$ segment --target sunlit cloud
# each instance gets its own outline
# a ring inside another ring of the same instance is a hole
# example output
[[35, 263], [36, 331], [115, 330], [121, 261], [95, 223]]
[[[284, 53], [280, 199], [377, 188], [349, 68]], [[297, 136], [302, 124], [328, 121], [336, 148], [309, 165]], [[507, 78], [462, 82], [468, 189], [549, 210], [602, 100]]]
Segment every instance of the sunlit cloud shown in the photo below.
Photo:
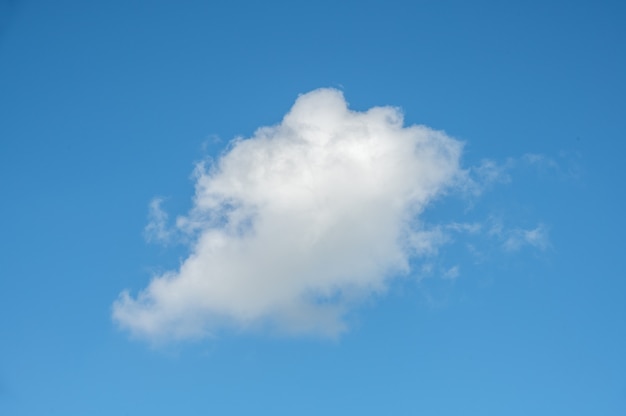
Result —
[[[113, 320], [136, 336], [157, 340], [166, 340], [205, 336], [223, 329], [248, 330], [267, 329], [284, 333], [336, 337], [347, 329], [346, 314], [363, 299], [385, 291], [391, 280], [405, 276], [430, 274], [425, 265], [415, 266], [414, 259], [436, 257], [440, 248], [460, 235], [493, 235], [501, 239], [504, 232], [477, 222], [454, 222], [432, 226], [421, 220], [422, 213], [434, 201], [451, 194], [466, 195], [469, 188], [475, 195], [494, 183], [508, 181], [506, 166], [484, 160], [477, 168], [463, 169], [460, 162], [464, 144], [442, 132], [420, 125], [404, 126], [402, 111], [393, 107], [375, 107], [363, 112], [350, 110], [340, 90], [320, 89], [300, 96], [278, 125], [259, 128], [250, 138], [237, 138], [216, 161], [198, 164], [195, 171], [195, 194], [191, 210], [171, 225], [159, 198], [152, 201], [145, 236], [151, 241], [169, 241], [174, 238], [189, 244], [189, 254], [177, 269], [153, 276], [148, 286], [135, 295], [123, 290], [113, 306]], [[508, 251], [526, 244], [541, 246], [546, 238], [540, 229], [508, 233], [503, 244]], [[452, 281], [460, 276], [460, 266], [446, 266], [438, 275]]]

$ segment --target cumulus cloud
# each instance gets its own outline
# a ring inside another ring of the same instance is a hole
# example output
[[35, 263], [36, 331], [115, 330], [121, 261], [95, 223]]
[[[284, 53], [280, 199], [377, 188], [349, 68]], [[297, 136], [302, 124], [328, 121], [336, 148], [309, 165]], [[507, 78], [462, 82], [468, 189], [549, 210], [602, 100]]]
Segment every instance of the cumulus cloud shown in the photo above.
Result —
[[[177, 269], [153, 277], [148, 286], [135, 295], [124, 290], [113, 304], [113, 318], [122, 327], [136, 335], [158, 340], [203, 336], [227, 327], [242, 330], [268, 328], [285, 333], [336, 336], [346, 330], [345, 316], [350, 307], [366, 296], [383, 292], [391, 278], [409, 274], [412, 257], [431, 253], [446, 239], [442, 230], [426, 230], [419, 216], [431, 202], [459, 184], [466, 173], [459, 165], [463, 144], [442, 132], [418, 125], [405, 126], [399, 108], [375, 107], [363, 112], [349, 110], [341, 92], [333, 89], [320, 89], [300, 96], [278, 125], [258, 129], [252, 137], [236, 139], [222, 156], [212, 163], [197, 165], [193, 206], [189, 213], [176, 221], [176, 231], [191, 236], [190, 254]], [[165, 229], [166, 216], [156, 199], [152, 206], [152, 220], [146, 232], [155, 239], [166, 238], [171, 232]], [[451, 268], [446, 275], [453, 280], [458, 274], [458, 268]], [[479, 225], [455, 225], [472, 231]]]

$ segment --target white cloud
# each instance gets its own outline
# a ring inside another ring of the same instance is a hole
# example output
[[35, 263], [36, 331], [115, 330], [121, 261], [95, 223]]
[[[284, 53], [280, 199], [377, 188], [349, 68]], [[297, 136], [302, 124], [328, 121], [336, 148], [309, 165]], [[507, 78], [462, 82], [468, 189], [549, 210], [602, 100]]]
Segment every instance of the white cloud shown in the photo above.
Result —
[[523, 246], [529, 246], [541, 250], [546, 250], [550, 245], [548, 229], [544, 224], [539, 224], [534, 228], [527, 229], [518, 227], [505, 227], [502, 219], [498, 217], [492, 216], [485, 222], [489, 224], [487, 232], [487, 236], [495, 239], [504, 251], [513, 252], [520, 250]]
[[167, 227], [168, 215], [161, 207], [163, 200], [162, 198], [154, 198], [151, 202], [149, 208], [149, 221], [144, 230], [144, 235], [149, 242], [155, 241], [165, 243], [169, 241], [173, 232]]
[[511, 181], [510, 171], [515, 165], [515, 160], [509, 157], [505, 162], [500, 164], [490, 159], [484, 159], [477, 165], [472, 167], [464, 172], [463, 178], [459, 183], [464, 191], [470, 195], [479, 196], [497, 184], [505, 184]]
[[[404, 126], [401, 111], [391, 107], [376, 107], [364, 112], [349, 111], [341, 92], [333, 89], [320, 89], [301, 96], [279, 125], [260, 128], [251, 138], [235, 140], [229, 150], [210, 166], [199, 165], [196, 174], [194, 205], [188, 215], [177, 220], [175, 231], [193, 235], [190, 253], [177, 270], [154, 276], [149, 285], [135, 296], [124, 290], [113, 306], [113, 318], [121, 326], [136, 335], [156, 340], [202, 336], [224, 328], [247, 329], [266, 327], [283, 332], [335, 336], [346, 330], [345, 313], [351, 305], [366, 296], [384, 291], [390, 278], [410, 272], [410, 258], [431, 253], [446, 239], [444, 233], [436, 229], [427, 231], [418, 217], [428, 204], [454, 186], [467, 174], [459, 166], [463, 143], [425, 126]], [[156, 239], [165, 239], [171, 234], [164, 226], [167, 218], [156, 199], [152, 205], [152, 219], [146, 232]], [[458, 267], [447, 271], [450, 278], [457, 277]], [[471, 231], [480, 226], [456, 224]]]
[[543, 224], [539, 224], [538, 226], [532, 229], [523, 229], [519, 228], [509, 231], [506, 239], [503, 244], [504, 249], [508, 251], [516, 251], [527, 245], [542, 250], [546, 250], [549, 246], [548, 230]]
[[582, 178], [583, 173], [583, 169], [581, 165], [581, 156], [579, 153], [570, 151], [560, 151], [556, 159], [547, 155], [528, 153], [523, 155], [522, 160], [526, 165], [535, 169], [537, 173], [544, 177], [563, 180], [572, 180], [576, 181]]
[[459, 267], [458, 265], [452, 267], [445, 271], [442, 277], [445, 280], [455, 280], [460, 274]]

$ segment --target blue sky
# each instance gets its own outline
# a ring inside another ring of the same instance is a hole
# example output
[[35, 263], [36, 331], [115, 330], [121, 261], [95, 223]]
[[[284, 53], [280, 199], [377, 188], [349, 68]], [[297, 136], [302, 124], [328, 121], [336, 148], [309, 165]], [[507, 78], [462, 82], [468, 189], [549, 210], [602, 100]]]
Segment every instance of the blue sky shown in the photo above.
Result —
[[618, 1], [523, 2], [399, 1], [288, 2], [0, 1], [0, 415], [331, 414], [622, 415], [626, 413], [626, 324], [623, 193], [626, 116], [626, 7]]

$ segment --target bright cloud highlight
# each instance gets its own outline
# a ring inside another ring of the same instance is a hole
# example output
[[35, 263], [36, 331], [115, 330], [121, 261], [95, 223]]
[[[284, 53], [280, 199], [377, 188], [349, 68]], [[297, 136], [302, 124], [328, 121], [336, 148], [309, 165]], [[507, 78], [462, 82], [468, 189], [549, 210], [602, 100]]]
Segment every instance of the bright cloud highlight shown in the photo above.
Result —
[[[113, 305], [113, 318], [118, 324], [136, 335], [158, 340], [202, 336], [225, 327], [241, 329], [268, 328], [286, 333], [336, 336], [346, 330], [345, 315], [351, 305], [369, 295], [384, 291], [390, 278], [410, 273], [410, 258], [432, 252], [442, 241], [441, 233], [425, 231], [418, 217], [428, 204], [462, 181], [466, 174], [460, 167], [462, 143], [438, 131], [419, 125], [404, 126], [402, 113], [394, 107], [375, 107], [363, 112], [349, 110], [341, 92], [333, 89], [320, 89], [300, 96], [279, 125], [261, 128], [250, 138], [237, 140], [214, 164], [197, 167], [194, 204], [188, 215], [177, 220], [176, 229], [194, 237], [190, 252], [179, 268], [157, 276], [135, 297], [125, 290]], [[156, 200], [152, 207], [152, 221], [146, 230], [153, 239], [167, 238], [170, 232], [164, 226], [165, 216]], [[452, 279], [458, 275], [458, 267], [447, 274]]]

